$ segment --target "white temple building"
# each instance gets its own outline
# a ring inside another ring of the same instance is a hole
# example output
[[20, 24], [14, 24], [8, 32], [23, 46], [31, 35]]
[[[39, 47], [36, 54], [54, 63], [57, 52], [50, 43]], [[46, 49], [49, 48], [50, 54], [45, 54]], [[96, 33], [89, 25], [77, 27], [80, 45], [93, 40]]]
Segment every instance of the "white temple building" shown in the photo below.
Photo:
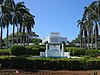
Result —
[[43, 57], [65, 57], [70, 58], [70, 52], [64, 52], [64, 43], [61, 43], [67, 41], [67, 38], [64, 38], [63, 36], [63, 38], [59, 36], [60, 34], [56, 32], [57, 33], [53, 32], [55, 33], [51, 33], [50, 37], [45, 38], [43, 41], [44, 44], [46, 41], [46, 48], [45, 52], [40, 52], [40, 56]]
[[49, 37], [48, 37], [42, 39], [42, 44], [43, 44], [48, 41], [48, 43], [54, 43], [58, 44], [63, 42], [67, 43], [67, 37], [62, 37], [61, 38], [60, 33], [56, 32], [51, 32]]

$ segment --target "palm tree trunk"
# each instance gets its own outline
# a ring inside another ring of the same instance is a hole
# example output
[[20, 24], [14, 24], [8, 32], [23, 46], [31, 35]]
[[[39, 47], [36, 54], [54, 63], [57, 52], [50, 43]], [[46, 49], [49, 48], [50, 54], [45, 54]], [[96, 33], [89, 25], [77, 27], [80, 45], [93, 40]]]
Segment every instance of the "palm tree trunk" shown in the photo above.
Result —
[[8, 36], [9, 30], [9, 26], [7, 24], [7, 31], [6, 42], [6, 47], [7, 49], [9, 44], [8, 41]]
[[82, 49], [84, 46], [84, 40], [82, 35]]
[[98, 49], [97, 46], [97, 36], [95, 36], [95, 45], [96, 51]]
[[27, 38], [28, 40], [27, 41], [29, 47], [29, 35], [28, 33]]
[[93, 33], [91, 33], [91, 49], [93, 49]]
[[25, 45], [25, 25], [23, 28], [23, 45]]
[[27, 44], [27, 32], [26, 34], [26, 46]]
[[23, 45], [25, 45], [25, 34], [23, 32]]
[[98, 48], [98, 26], [96, 22], [95, 31], [95, 45], [97, 51]]
[[12, 45], [14, 45], [14, 35], [15, 25], [13, 25], [13, 30], [12, 41]]
[[18, 24], [17, 26], [17, 46], [18, 44]]
[[80, 48], [82, 48], [82, 39], [80, 37]]
[[2, 33], [3, 35], [2, 29], [2, 25], [1, 27], [1, 31], [0, 42], [0, 49], [2, 49]]
[[26, 36], [27, 40], [26, 39], [27, 42], [27, 47], [29, 45], [28, 36], [28, 32], [27, 34], [27, 38]]
[[84, 48], [86, 48], [86, 36], [84, 39]]
[[20, 37], [21, 35], [20, 41], [21, 46], [22, 44], [22, 36], [23, 38], [22, 32], [20, 32]]
[[89, 50], [90, 39], [90, 35], [88, 35], [88, 48]]

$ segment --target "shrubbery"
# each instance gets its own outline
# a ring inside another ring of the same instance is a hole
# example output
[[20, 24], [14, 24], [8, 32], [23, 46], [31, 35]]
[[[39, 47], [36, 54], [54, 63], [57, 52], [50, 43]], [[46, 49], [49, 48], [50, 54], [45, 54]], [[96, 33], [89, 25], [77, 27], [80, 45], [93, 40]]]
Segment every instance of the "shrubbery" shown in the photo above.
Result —
[[[36, 55], [34, 56], [39, 55], [40, 55], [41, 50], [43, 53], [45, 50], [45, 46], [41, 45], [27, 46], [16, 45], [14, 46], [13, 46], [10, 48], [12, 56], [13, 55], [19, 56], [22, 55]], [[98, 50], [90, 50], [82, 48], [74, 47], [65, 47], [65, 51], [66, 51], [70, 52], [71, 56], [81, 56], [82, 54], [82, 56], [86, 55], [90, 56], [95, 57], [99, 54], [100, 54], [100, 51]]]
[[10, 48], [12, 56], [13, 55], [19, 56], [22, 55], [40, 55], [40, 51], [45, 51], [45, 46], [36, 46], [38, 45], [30, 46], [23, 46], [19, 45], [15, 45]]
[[26, 69], [41, 70], [46, 70], [44, 69], [49, 70], [100, 70], [100, 66], [99, 68], [100, 64], [100, 59], [68, 59], [64, 58], [60, 59], [62, 58], [57, 59], [51, 58], [31, 58], [33, 59], [27, 58], [18, 57], [14, 57], [12, 58], [8, 58], [0, 59], [0, 62], [2, 66], [2, 68], [13, 68], [22, 69]]
[[0, 51], [0, 55], [11, 55], [10, 49], [3, 49], [1, 50]]
[[65, 51], [71, 52], [69, 53], [73, 56], [86, 55], [86, 49], [77, 47], [67, 47], [66, 46]]
[[86, 50], [86, 55], [93, 57], [98, 57], [96, 56], [100, 53], [99, 52], [98, 50]]
[[84, 48], [72, 47], [66, 47], [65, 50], [66, 51], [70, 52], [71, 56], [78, 56], [83, 55], [81, 56], [87, 55], [88, 56], [95, 57], [100, 53], [99, 50], [89, 50]]
[[11, 54], [14, 55], [18, 56], [22, 55], [26, 55], [27, 54], [27, 50], [26, 47], [20, 45], [16, 45], [11, 47], [10, 46]]

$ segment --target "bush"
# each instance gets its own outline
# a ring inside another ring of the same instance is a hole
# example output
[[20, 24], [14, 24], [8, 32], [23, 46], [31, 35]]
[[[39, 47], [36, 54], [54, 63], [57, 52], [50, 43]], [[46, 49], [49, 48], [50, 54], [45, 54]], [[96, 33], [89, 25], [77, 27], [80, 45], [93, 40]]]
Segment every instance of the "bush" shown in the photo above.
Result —
[[28, 55], [29, 52], [27, 48], [23, 46], [19, 45], [15, 45], [10, 48], [12, 56], [13, 55], [19, 56], [22, 55]]
[[29, 47], [26, 47], [28, 51], [29, 56], [30, 55], [35, 55], [33, 56], [40, 55], [40, 51], [39, 48], [33, 48], [31, 47], [30, 49], [30, 45]]
[[44, 50], [45, 52], [44, 47], [36, 46], [25, 46], [27, 47], [19, 45], [14, 45], [16, 46], [13, 46], [10, 48], [12, 56], [13, 55], [19, 56], [22, 55], [32, 55], [37, 56], [35, 55], [40, 55], [40, 51], [43, 51]]
[[8, 57], [10, 58], [3, 58], [1, 59], [0, 57], [0, 62], [2, 66], [2, 68], [12, 68], [21, 69], [25, 69], [40, 70], [100, 70], [100, 59], [94, 59], [96, 58], [88, 59], [74, 59], [60, 58], [55, 59], [53, 58], [28, 58], [16, 57], [12, 57], [14, 58]]
[[97, 57], [97, 56], [99, 52], [98, 50], [86, 50], [86, 55], [93, 57]]
[[8, 49], [1, 49], [0, 51], [0, 55], [10, 55], [11, 53], [12, 52]]
[[85, 51], [87, 50], [83, 48], [73, 47], [66, 47], [65, 50], [66, 51], [70, 52], [71, 56], [77, 56], [82, 55], [86, 55]]
[[32, 46], [27, 46], [26, 48], [32, 49], [33, 53], [32, 51], [32, 55], [40, 55], [40, 52], [44, 52], [45, 50], [45, 46], [43, 45], [34, 45]]

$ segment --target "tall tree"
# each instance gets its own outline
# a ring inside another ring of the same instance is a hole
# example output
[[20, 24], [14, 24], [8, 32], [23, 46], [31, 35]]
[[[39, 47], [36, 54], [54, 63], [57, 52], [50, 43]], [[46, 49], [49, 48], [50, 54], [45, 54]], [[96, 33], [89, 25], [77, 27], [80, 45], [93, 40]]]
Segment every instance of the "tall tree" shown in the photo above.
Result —
[[9, 24], [12, 24], [12, 17], [11, 12], [12, 14], [12, 9], [14, 6], [14, 1], [12, 0], [5, 0], [3, 8], [5, 17], [5, 24], [7, 29], [6, 42], [6, 47], [7, 49], [9, 44], [8, 41], [9, 29]]
[[19, 28], [18, 30], [19, 25], [18, 27], [19, 24], [21, 27], [22, 23], [21, 25], [22, 19], [22, 11], [20, 11], [26, 9], [25, 4], [24, 6], [24, 2], [20, 2], [16, 4], [14, 9], [13, 16], [13, 38], [12, 39], [13, 41], [12, 42], [14, 46], [14, 37], [15, 25], [17, 28], [17, 38], [16, 36], [17, 40], [16, 39], [17, 43], [18, 45], [18, 36]]
[[[25, 31], [26, 33], [26, 45], [28, 41], [28, 36], [31, 31], [32, 33], [32, 29], [34, 26], [35, 25], [34, 16], [32, 15], [27, 11], [23, 14], [23, 22], [22, 23], [23, 33], [25, 37]], [[23, 39], [23, 45], [25, 42], [24, 37]]]
[[8, 11], [7, 6], [2, 5], [1, 7], [2, 11], [1, 21], [1, 25], [4, 27], [7, 27], [7, 33], [6, 44], [6, 48], [8, 48], [8, 30], [9, 24], [11, 20], [11, 15]]
[[83, 21], [81, 20], [76, 21], [78, 22], [78, 26], [80, 26], [80, 31], [79, 35], [80, 41], [80, 48], [84, 47], [83, 46]]
[[[1, 9], [0, 11], [0, 16], [1, 14], [0, 19], [0, 26], [1, 30], [0, 41], [0, 50], [2, 47], [2, 18], [1, 20], [2, 16], [2, 11]], [[2, 7], [1, 7], [3, 4], [4, 0], [0, 0], [0, 7], [2, 10]]]

